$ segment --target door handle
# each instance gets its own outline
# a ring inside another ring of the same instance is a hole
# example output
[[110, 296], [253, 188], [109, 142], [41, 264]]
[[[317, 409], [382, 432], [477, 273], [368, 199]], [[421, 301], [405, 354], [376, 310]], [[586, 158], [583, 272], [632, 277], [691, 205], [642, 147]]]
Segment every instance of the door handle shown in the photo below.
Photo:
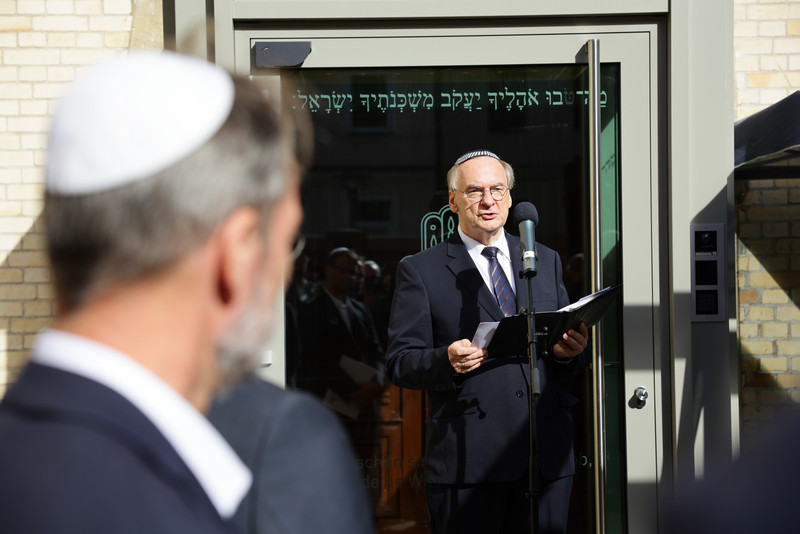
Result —
[[628, 404], [632, 408], [640, 409], [644, 407], [646, 403], [649, 394], [645, 387], [639, 385], [634, 391], [634, 393]]

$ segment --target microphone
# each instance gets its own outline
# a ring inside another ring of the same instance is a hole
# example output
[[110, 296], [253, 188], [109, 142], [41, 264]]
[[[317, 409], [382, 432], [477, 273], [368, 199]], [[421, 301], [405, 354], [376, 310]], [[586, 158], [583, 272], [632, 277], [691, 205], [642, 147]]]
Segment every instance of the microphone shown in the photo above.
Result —
[[536, 250], [535, 235], [535, 228], [539, 221], [538, 211], [534, 205], [528, 202], [521, 202], [515, 206], [513, 215], [515, 224], [518, 225], [520, 233], [520, 248], [523, 264], [523, 274], [527, 277], [535, 276], [537, 272], [537, 262], [538, 258]]

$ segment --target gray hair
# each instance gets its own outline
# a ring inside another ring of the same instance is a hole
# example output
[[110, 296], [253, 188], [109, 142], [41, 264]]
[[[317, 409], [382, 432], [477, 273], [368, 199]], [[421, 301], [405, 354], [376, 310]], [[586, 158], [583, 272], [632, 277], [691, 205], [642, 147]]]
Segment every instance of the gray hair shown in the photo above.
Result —
[[[449, 190], [456, 190], [456, 185], [460, 177], [460, 167], [462, 163], [473, 158], [469, 158], [462, 161], [460, 158], [447, 172], [447, 185]], [[486, 156], [489, 157], [494, 157], [502, 166], [505, 172], [507, 182], [507, 186], [509, 190], [513, 189], [515, 181], [514, 171], [511, 165], [498, 157], [494, 156]]]
[[234, 77], [235, 99], [229, 117], [212, 139], [181, 161], [149, 177], [103, 192], [77, 196], [63, 196], [47, 192], [44, 207], [45, 227], [56, 292], [62, 312], [78, 308], [97, 295], [121, 283], [138, 279], [163, 269], [199, 247], [226, 217], [240, 207], [250, 206], [259, 211], [264, 226], [273, 205], [286, 192], [288, 163], [304, 150], [295, 145], [297, 120], [282, 120], [279, 110], [266, 100], [260, 88], [246, 79]]

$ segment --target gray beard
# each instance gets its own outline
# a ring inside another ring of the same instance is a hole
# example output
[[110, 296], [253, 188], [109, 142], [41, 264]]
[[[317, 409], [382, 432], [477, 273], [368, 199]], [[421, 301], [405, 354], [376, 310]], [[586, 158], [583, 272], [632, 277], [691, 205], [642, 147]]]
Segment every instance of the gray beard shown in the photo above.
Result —
[[219, 389], [228, 389], [237, 383], [243, 378], [253, 373], [260, 366], [263, 354], [266, 349], [272, 330], [274, 312], [272, 304], [266, 305], [255, 296], [238, 319], [229, 327], [220, 340], [217, 347], [217, 366], [220, 377]]

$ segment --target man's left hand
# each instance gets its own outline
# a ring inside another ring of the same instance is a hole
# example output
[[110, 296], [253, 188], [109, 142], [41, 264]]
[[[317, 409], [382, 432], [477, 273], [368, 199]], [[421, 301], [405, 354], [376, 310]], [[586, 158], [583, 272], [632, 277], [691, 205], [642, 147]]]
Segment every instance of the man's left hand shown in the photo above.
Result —
[[584, 323], [579, 324], [578, 331], [571, 329], [564, 333], [558, 343], [554, 345], [553, 352], [557, 359], [569, 359], [574, 357], [581, 353], [587, 346], [588, 342], [588, 331]]

